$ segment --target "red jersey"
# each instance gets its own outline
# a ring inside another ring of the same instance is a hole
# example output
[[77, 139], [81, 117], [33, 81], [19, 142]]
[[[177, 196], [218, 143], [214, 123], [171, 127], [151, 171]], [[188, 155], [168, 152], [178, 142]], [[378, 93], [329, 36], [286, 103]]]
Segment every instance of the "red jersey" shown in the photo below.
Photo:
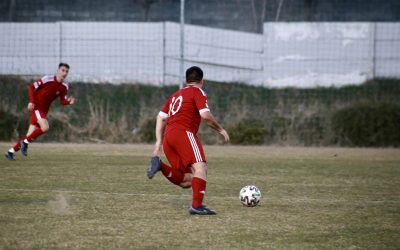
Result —
[[183, 130], [191, 132], [196, 134], [199, 128], [201, 120], [200, 114], [204, 112], [210, 111], [208, 107], [206, 94], [201, 88], [193, 86], [188, 86], [181, 89], [171, 95], [158, 115], [168, 119], [165, 133], [170, 130], [175, 129]]
[[69, 85], [67, 82], [57, 82], [55, 75], [48, 75], [43, 77], [39, 80], [29, 85], [28, 89], [29, 95], [29, 102], [34, 103], [35, 105], [35, 109], [47, 114], [51, 104], [57, 97], [60, 97], [60, 104], [64, 105], [68, 105], [69, 101], [67, 100], [67, 96]]

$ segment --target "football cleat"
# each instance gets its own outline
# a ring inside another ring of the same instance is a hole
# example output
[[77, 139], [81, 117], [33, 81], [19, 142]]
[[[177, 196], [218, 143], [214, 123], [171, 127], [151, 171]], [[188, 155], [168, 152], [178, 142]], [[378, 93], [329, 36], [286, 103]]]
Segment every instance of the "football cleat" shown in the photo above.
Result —
[[155, 156], [151, 158], [151, 162], [149, 167], [147, 171], [147, 175], [149, 179], [152, 179], [157, 172], [161, 170], [160, 158], [157, 156]]
[[16, 160], [14, 158], [14, 154], [8, 151], [5, 155], [5, 156], [8, 160], [12, 161]]
[[201, 206], [203, 207], [196, 208], [190, 207], [189, 212], [192, 215], [216, 215], [216, 212], [210, 209], [205, 207], [206, 206]]
[[20, 145], [21, 145], [21, 151], [22, 155], [27, 156], [28, 147], [28, 143], [25, 143], [23, 140]]

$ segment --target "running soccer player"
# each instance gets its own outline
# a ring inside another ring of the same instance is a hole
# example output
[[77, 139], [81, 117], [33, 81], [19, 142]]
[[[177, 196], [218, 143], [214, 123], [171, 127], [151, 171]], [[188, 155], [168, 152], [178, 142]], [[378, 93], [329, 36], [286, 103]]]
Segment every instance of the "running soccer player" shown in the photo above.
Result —
[[55, 75], [48, 75], [33, 83], [28, 86], [29, 103], [27, 107], [30, 113], [30, 118], [29, 123], [30, 123], [27, 134], [16, 143], [5, 155], [8, 160], [14, 160], [14, 153], [21, 149], [21, 153], [25, 156], [27, 156], [28, 144], [41, 135], [49, 130], [49, 125], [46, 117], [52, 102], [58, 97], [60, 98], [60, 104], [65, 105], [73, 105], [76, 100], [72, 97], [67, 98], [67, 95], [69, 87], [69, 83], [65, 81], [65, 80], [68, 75], [70, 67], [67, 63], [60, 63], [57, 71]]
[[[221, 134], [227, 143], [230, 137], [223, 127], [219, 124], [211, 113], [207, 103], [207, 98], [205, 92], [200, 88], [204, 85], [203, 72], [198, 66], [193, 66], [186, 70], [186, 86], [171, 95], [157, 116], [155, 133], [156, 135], [156, 141], [150, 166], [147, 171], [148, 178], [152, 179], [159, 170], [170, 182], [183, 188], [192, 188], [192, 204], [189, 210], [189, 214], [208, 215], [213, 215], [217, 213], [203, 205], [203, 200], [206, 189], [207, 173], [206, 159], [202, 145], [197, 135], [200, 123], [203, 118], [206, 124]], [[160, 160], [161, 145], [163, 147], [164, 153], [172, 167], [169, 166]], [[165, 123], [164, 141], [162, 138], [162, 133]]]

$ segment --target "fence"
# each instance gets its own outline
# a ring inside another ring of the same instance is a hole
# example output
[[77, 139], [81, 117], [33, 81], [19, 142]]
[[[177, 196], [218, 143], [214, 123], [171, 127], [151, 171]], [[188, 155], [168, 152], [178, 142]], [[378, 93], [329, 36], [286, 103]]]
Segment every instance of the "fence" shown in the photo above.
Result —
[[[264, 23], [264, 33], [260, 34], [202, 27], [191, 25], [185, 25], [185, 66], [196, 64], [204, 68], [208, 80], [231, 82], [240, 82], [256, 85], [276, 87], [294, 86], [305, 87], [333, 85], [337, 86], [359, 83], [374, 77], [400, 77], [400, 23]], [[171, 22], [149, 23], [57, 22], [59, 23], [0, 23], [0, 74], [27, 75], [40, 75], [52, 73], [60, 60], [67, 62], [72, 66], [70, 79], [76, 81], [122, 83], [141, 83], [159, 85], [177, 84], [179, 77], [179, 25]]]

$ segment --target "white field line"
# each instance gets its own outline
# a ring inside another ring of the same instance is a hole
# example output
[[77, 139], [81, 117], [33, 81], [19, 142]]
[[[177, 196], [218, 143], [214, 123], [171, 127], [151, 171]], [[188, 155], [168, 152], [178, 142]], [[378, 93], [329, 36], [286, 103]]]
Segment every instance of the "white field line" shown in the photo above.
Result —
[[[111, 192], [88, 191], [70, 190], [56, 190], [34, 189], [22, 189], [4, 188], [0, 188], [0, 191], [13, 192], [50, 193], [58, 193], [81, 194], [104, 195], [136, 196], [140, 196], [147, 197], [145, 196], [168, 197], [182, 197], [188, 198], [192, 195], [184, 194], [162, 194], [140, 193]], [[368, 204], [378, 204], [385, 203], [400, 204], [400, 200], [357, 200], [335, 199], [319, 199], [303, 197], [292, 198], [272, 197], [267, 197], [267, 202], [276, 204], [281, 202], [296, 203], [346, 203], [350, 205], [361, 204], [367, 205]], [[217, 196], [211, 195], [207, 198], [214, 199], [239, 200], [239, 196]]]
[[89, 191], [69, 190], [55, 190], [35, 189], [20, 189], [4, 188], [0, 188], [0, 191], [8, 191], [25, 192], [29, 192], [58, 193], [62, 193], [79, 194], [83, 194], [104, 195], [111, 195], [132, 196], [150, 196], [148, 195], [155, 196], [163, 197], [174, 196], [186, 196], [190, 197], [190, 195], [182, 194], [165, 194], [135, 193], [128, 193], [120, 192], [122, 193], [114, 192], [109, 192]]

